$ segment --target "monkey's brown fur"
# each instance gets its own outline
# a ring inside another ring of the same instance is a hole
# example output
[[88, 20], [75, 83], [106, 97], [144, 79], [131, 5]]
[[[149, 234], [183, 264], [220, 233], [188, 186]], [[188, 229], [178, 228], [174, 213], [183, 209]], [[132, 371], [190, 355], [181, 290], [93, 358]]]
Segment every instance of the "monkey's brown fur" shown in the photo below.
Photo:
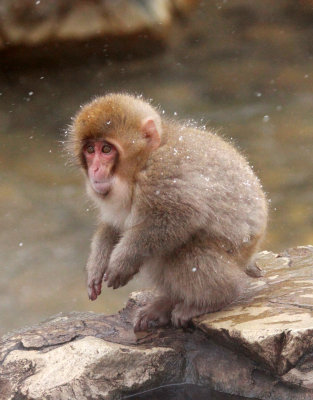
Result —
[[[111, 94], [98, 98], [85, 106], [75, 118], [70, 135], [70, 149], [86, 171], [86, 166], [82, 152], [82, 143], [90, 138], [96, 139], [103, 138], [117, 147], [119, 155], [115, 167], [115, 182], [109, 195], [104, 197], [91, 190], [87, 180], [87, 190], [100, 209], [100, 221], [99, 228], [93, 239], [91, 254], [87, 263], [88, 287], [100, 294], [103, 275], [108, 283], [115, 288], [125, 285], [144, 265], [156, 286], [156, 298], [139, 312], [134, 322], [136, 330], [144, 330], [153, 325], [166, 325], [171, 319], [175, 326], [185, 326], [192, 317], [217, 310], [235, 300], [241, 293], [247, 281], [246, 267], [253, 271], [253, 257], [265, 232], [267, 219], [267, 203], [259, 181], [246, 161], [232, 146], [213, 133], [193, 128], [161, 118], [157, 110], [139, 98], [123, 94]], [[158, 147], [152, 150], [147, 146], [147, 139], [142, 131], [142, 122], [147, 117], [153, 120], [160, 139]]]

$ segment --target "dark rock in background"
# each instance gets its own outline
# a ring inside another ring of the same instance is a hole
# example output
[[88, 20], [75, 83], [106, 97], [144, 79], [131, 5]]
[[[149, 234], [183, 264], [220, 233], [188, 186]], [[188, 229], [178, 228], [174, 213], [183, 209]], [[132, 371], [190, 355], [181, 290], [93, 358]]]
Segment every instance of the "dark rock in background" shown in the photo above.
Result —
[[164, 47], [168, 39], [170, 28], [178, 15], [188, 14], [198, 1], [194, 0], [120, 0], [116, 1], [106, 0], [70, 0], [65, 2], [61, 0], [50, 1], [38, 0], [20, 0], [16, 1], [2, 0], [0, 7], [0, 49], [2, 56], [13, 64], [28, 61], [39, 62], [43, 60], [50, 61], [57, 57], [62, 57], [80, 59], [84, 55], [111, 56], [122, 59], [154, 54]]

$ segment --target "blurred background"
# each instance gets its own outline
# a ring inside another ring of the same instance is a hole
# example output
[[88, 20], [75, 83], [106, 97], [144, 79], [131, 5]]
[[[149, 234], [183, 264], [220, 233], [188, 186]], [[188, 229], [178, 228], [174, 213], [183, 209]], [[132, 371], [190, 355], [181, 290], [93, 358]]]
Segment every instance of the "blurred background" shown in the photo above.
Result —
[[313, 0], [230, 0], [66, 0], [2, 0], [0, 6], [0, 210], [0, 333], [36, 322], [61, 311], [84, 310], [112, 313], [124, 306], [129, 292], [142, 286], [136, 278], [125, 288], [115, 291], [106, 288], [99, 299], [92, 303], [87, 299], [84, 269], [96, 220], [96, 213], [84, 193], [83, 180], [79, 172], [68, 166], [62, 150], [63, 134], [78, 108], [94, 96], [113, 91], [124, 91], [140, 94], [163, 108], [167, 116], [196, 120], [199, 125], [217, 128], [222, 135], [232, 141], [248, 158], [262, 181], [270, 202], [269, 232], [262, 248], [278, 252], [288, 247], [313, 243]]

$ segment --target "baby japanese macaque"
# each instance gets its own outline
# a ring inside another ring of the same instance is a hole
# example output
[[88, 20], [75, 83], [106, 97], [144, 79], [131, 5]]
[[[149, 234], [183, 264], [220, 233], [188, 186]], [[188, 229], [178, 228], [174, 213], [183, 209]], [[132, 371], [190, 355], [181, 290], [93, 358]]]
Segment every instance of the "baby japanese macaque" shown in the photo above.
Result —
[[218, 310], [237, 299], [242, 293], [249, 279], [247, 274], [258, 276], [253, 257], [264, 235], [267, 221], [267, 203], [259, 181], [243, 156], [230, 144], [212, 132], [195, 128], [162, 117], [157, 109], [141, 98], [117, 93], [99, 97], [84, 106], [75, 117], [70, 133], [69, 149], [84, 171], [86, 179], [87, 192], [99, 208], [100, 214], [98, 228], [93, 238], [87, 267], [89, 299], [94, 300], [100, 295], [103, 282], [115, 289], [123, 286], [144, 267], [155, 284], [155, 296], [136, 315], [134, 322], [135, 331], [146, 330], [151, 327], [172, 324], [177, 327], [185, 327], [192, 317]]

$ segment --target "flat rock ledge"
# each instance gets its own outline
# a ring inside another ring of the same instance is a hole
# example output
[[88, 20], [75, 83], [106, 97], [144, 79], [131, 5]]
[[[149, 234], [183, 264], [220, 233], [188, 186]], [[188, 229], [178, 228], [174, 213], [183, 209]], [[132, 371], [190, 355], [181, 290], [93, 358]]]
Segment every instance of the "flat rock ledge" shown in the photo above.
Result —
[[[91, 313], [74, 312], [55, 316], [35, 326], [7, 334], [0, 340], [0, 396], [1, 400], [14, 399], [105, 399], [140, 398], [139, 393], [174, 384], [194, 385], [200, 390], [207, 389], [240, 396], [265, 400], [313, 400], [313, 246], [302, 246], [277, 254], [265, 251], [258, 254], [257, 265], [265, 271], [262, 278], [252, 279], [249, 289], [244, 298], [221, 311], [194, 319], [192, 326], [186, 330], [167, 328], [135, 334], [130, 323], [134, 311], [145, 303], [150, 292], [134, 293], [125, 308], [117, 315], [108, 316]], [[152, 398], [152, 392], [146, 398]]]

